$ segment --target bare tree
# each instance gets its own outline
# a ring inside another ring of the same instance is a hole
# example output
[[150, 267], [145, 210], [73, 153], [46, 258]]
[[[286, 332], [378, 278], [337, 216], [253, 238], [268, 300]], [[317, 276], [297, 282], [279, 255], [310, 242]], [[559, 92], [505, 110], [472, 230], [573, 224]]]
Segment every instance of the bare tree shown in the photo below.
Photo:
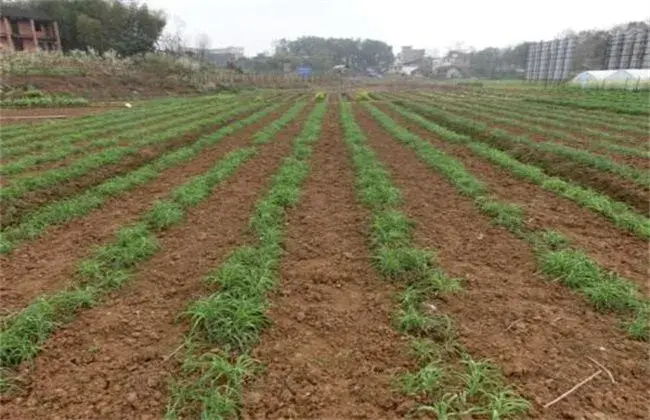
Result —
[[184, 31], [187, 24], [178, 16], [174, 15], [173, 18], [175, 29], [175, 31], [165, 32], [159, 39], [157, 45], [158, 49], [162, 51], [176, 55], [182, 54], [185, 46], [185, 38]]

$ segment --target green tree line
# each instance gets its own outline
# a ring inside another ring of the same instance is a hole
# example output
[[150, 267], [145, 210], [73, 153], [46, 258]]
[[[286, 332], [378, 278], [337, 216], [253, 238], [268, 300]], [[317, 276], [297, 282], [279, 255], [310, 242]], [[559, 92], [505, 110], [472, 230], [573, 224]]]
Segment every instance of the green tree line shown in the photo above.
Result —
[[144, 4], [139, 4], [134, 1], [104, 0], [24, 0], [5, 3], [29, 10], [39, 10], [58, 22], [63, 51], [92, 49], [101, 54], [112, 49], [120, 55], [126, 56], [153, 51], [160, 36], [166, 24], [166, 19], [161, 11], [151, 10]]
[[259, 54], [255, 57], [239, 60], [238, 65], [247, 70], [260, 72], [275, 71], [282, 71], [284, 64], [289, 63], [293, 69], [299, 65], [310, 65], [315, 73], [330, 72], [335, 65], [347, 65], [349, 70], [354, 73], [359, 72], [364, 72], [368, 69], [383, 72], [391, 66], [394, 60], [394, 55], [391, 46], [382, 41], [367, 39], [337, 38], [327, 38], [312, 36], [305, 36], [292, 40], [282, 39], [276, 43], [273, 54]]

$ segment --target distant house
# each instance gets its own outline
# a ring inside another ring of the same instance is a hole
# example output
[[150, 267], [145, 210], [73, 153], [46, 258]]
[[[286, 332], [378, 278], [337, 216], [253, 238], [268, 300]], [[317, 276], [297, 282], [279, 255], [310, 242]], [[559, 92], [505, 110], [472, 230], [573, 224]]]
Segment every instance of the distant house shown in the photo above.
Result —
[[40, 11], [18, 5], [3, 5], [0, 9], [0, 51], [61, 51], [61, 44], [58, 23]]
[[203, 51], [196, 49], [189, 49], [189, 51], [195, 55], [203, 55], [203, 57], [206, 61], [210, 62], [216, 66], [222, 68], [228, 67], [229, 63], [233, 63], [244, 57], [244, 48], [240, 47], [228, 47], [224, 48], [207, 49]]
[[410, 46], [403, 46], [397, 55], [393, 66], [390, 72], [406, 75], [412, 75], [418, 72], [418, 71], [425, 63], [425, 49], [415, 49]]
[[449, 79], [466, 77], [470, 66], [471, 55], [461, 51], [451, 50], [442, 58], [437, 58], [433, 60], [433, 68], [432, 68], [434, 77], [445, 78]]

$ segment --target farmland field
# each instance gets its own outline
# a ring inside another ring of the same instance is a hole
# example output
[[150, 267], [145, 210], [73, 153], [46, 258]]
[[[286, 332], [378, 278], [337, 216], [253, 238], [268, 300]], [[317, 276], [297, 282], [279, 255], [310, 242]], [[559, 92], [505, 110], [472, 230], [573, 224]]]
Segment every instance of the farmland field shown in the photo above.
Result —
[[2, 126], [0, 148], [0, 419], [311, 418], [489, 418], [644, 419], [648, 415], [650, 308], [648, 281], [650, 163], [648, 102], [634, 92], [590, 94], [568, 90], [496, 89], [469, 87], [324, 93], [269, 91], [144, 101], [129, 109], [112, 110], [56, 121]]

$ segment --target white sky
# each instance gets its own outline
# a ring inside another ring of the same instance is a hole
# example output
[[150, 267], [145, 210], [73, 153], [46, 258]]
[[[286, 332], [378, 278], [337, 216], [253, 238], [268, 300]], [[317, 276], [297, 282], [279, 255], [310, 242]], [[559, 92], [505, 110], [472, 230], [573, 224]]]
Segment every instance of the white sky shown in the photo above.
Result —
[[626, 0], [621, 5], [587, 0], [548, 0], [536, 2], [539, 6], [533, 9], [535, 3], [518, 0], [494, 0], [490, 1], [472, 0], [442, 2], [433, 0], [282, 0], [142, 0], [152, 8], [164, 10], [168, 16], [168, 30], [174, 30], [178, 22], [184, 22], [184, 33], [188, 43], [193, 46], [198, 35], [205, 32], [211, 39], [211, 47], [240, 46], [245, 48], [245, 54], [250, 56], [260, 52], [272, 50], [272, 41], [284, 38], [293, 39], [305, 35], [380, 39], [392, 45], [396, 54], [402, 45], [412, 45], [417, 48], [446, 50], [457, 42], [478, 48], [506, 46], [529, 40], [546, 40], [569, 28], [576, 30], [611, 27], [616, 24], [646, 19], [650, 16], [650, 5], [644, 0]]

